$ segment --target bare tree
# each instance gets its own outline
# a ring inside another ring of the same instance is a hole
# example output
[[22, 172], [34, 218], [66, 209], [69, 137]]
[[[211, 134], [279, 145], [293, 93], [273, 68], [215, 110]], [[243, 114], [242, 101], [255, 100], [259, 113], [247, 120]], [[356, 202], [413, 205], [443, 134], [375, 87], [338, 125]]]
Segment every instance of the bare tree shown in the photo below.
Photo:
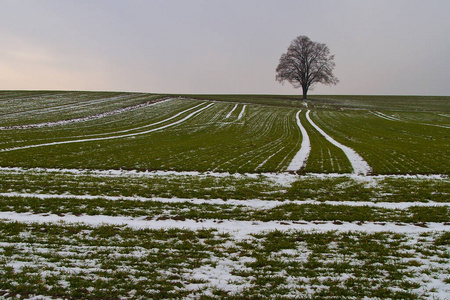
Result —
[[325, 44], [311, 41], [307, 36], [300, 36], [292, 41], [286, 53], [283, 53], [280, 59], [279, 64], [276, 69], [276, 80], [282, 83], [286, 80], [296, 88], [302, 87], [303, 93], [303, 99], [307, 99], [307, 91], [316, 83], [320, 83], [328, 85], [336, 84], [340, 81], [334, 76], [332, 72], [335, 66], [334, 60], [334, 55], [330, 55], [329, 47]]

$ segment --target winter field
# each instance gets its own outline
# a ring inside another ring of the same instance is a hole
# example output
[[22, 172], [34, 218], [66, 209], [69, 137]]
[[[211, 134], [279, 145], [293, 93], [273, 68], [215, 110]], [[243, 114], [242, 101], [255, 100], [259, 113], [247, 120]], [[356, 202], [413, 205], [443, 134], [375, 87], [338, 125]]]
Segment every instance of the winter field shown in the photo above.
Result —
[[141, 299], [175, 298], [198, 299], [382, 299], [450, 299], [450, 97], [364, 96], [312, 96], [307, 102], [291, 96], [213, 95], [166, 95], [100, 92], [1, 91], [0, 97], [0, 298], [48, 299], [54, 298]]

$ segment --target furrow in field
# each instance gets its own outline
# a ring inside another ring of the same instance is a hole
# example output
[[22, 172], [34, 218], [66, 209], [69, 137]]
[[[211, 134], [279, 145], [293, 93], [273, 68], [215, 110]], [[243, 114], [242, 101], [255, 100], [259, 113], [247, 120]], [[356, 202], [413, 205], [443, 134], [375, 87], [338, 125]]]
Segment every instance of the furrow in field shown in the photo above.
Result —
[[19, 125], [7, 126], [0, 127], [0, 130], [15, 130], [35, 128], [50, 127], [59, 126], [77, 123], [91, 121], [96, 120], [115, 115], [136, 110], [137, 109], [145, 108], [153, 105], [162, 103], [170, 101], [175, 98], [169, 98], [167, 99], [159, 99], [159, 101], [153, 102], [148, 102], [119, 109], [114, 110], [94, 115], [81, 118], [77, 118], [52, 122], [46, 122], [34, 124]]
[[[270, 147], [267, 151], [263, 151], [262, 154], [259, 156], [265, 156], [269, 155], [264, 161], [255, 168], [255, 172], [256, 171], [268, 162], [269, 160], [282, 151], [286, 148], [285, 144], [287, 139], [291, 136], [290, 120], [289, 118], [285, 118], [283, 123], [282, 124], [282, 135], [277, 139], [267, 145], [269, 147], [270, 145]], [[281, 163], [277, 166], [277, 169], [284, 165], [282, 163], [286, 159], [283, 159]], [[266, 148], [268, 147], [263, 147], [263, 150]]]
[[353, 168], [355, 174], [367, 175], [371, 172], [371, 168], [363, 158], [357, 153], [352, 149], [338, 142], [331, 137], [326, 133], [311, 120], [310, 115], [310, 111], [308, 110], [306, 117], [309, 123], [322, 135], [331, 143], [341, 149], [345, 153]]
[[[233, 165], [237, 165], [241, 168], [259, 157], [258, 153], [272, 146], [275, 141], [272, 141], [259, 147], [242, 153], [232, 158], [222, 162], [217, 165], [213, 170], [214, 171], [218, 170], [226, 166]], [[269, 136], [273, 126], [276, 119], [276, 112], [272, 112], [263, 118], [258, 115], [252, 116], [249, 120], [249, 124], [254, 124], [257, 126], [253, 126], [249, 129], [253, 132], [258, 132], [257, 138], [261, 139], [265, 139]], [[255, 118], [257, 120], [252, 120]]]
[[302, 125], [299, 116], [301, 110], [297, 112], [296, 117], [297, 125], [300, 129], [302, 137], [302, 142], [299, 150], [290, 163], [287, 169], [287, 171], [297, 171], [299, 170], [305, 165], [311, 150], [311, 146], [308, 134], [306, 130]]
[[256, 171], [265, 164], [273, 157], [280, 152], [286, 148], [287, 147], [283, 147], [281, 148], [277, 151], [272, 154], [267, 158], [260, 164], [255, 168], [255, 172]]
[[[242, 154], [226, 162], [222, 165], [233, 163], [239, 165], [240, 169], [244, 167], [251, 164], [256, 164], [255, 160], [256, 161], [260, 161], [265, 157], [264, 161], [255, 167], [254, 171], [256, 171], [263, 166], [272, 158], [281, 151], [285, 149], [284, 145], [287, 137], [289, 136], [290, 132], [288, 128], [289, 122], [285, 119], [282, 124], [283, 128], [281, 131], [282, 134], [275, 139], [263, 145]], [[276, 113], [272, 113], [263, 120], [263, 123], [261, 127], [262, 131], [258, 131], [258, 136], [264, 139], [273, 137], [273, 132], [278, 128], [274, 125], [276, 122], [277, 117]], [[259, 125], [262, 123], [257, 121]]]
[[68, 215], [61, 216], [52, 214], [39, 215], [27, 213], [5, 212], [0, 212], [0, 219], [22, 222], [35, 223], [55, 223], [60, 224], [64, 222], [72, 224], [85, 224], [94, 226], [115, 225], [124, 225], [138, 229], [144, 228], [155, 229], [187, 229], [191, 230], [214, 229], [239, 237], [245, 238], [253, 234], [263, 233], [276, 230], [281, 231], [301, 230], [308, 231], [314, 230], [323, 232], [334, 231], [347, 232], [351, 231], [370, 232], [420, 233], [425, 232], [447, 231], [449, 227], [441, 223], [427, 223], [427, 227], [422, 227], [411, 224], [399, 224], [388, 222], [384, 222], [380, 223], [376, 222], [357, 223], [341, 222], [338, 224], [328, 221], [318, 222], [297, 222], [271, 221], [265, 222], [226, 220], [219, 222], [216, 220], [191, 220], [187, 219], [183, 221], [175, 220], [147, 220], [143, 218], [117, 217], [100, 215], [94, 216], [84, 215], [80, 216]]
[[[291, 155], [296, 151], [297, 145], [301, 146], [301, 142], [300, 140], [296, 138], [297, 141], [294, 147], [289, 146], [289, 151], [285, 152], [284, 156], [279, 163], [276, 168], [278, 170], [285, 170], [289, 164], [287, 161], [288, 159], [292, 160]], [[285, 128], [283, 131], [288, 137], [290, 141], [293, 135], [297, 134], [297, 131], [293, 129], [299, 128], [297, 124], [293, 125], [291, 119], [287, 118], [285, 120]], [[283, 147], [287, 149], [288, 146]], [[303, 139], [303, 136], [300, 137]], [[301, 136], [301, 131], [300, 134]]]
[[[107, 137], [94, 138], [73, 140], [56, 142], [24, 146], [5, 149], [1, 149], [0, 152], [8, 152], [10, 151], [26, 149], [40, 147], [57, 145], [75, 143], [81, 143], [86, 142], [107, 140], [123, 138], [141, 135], [161, 130], [170, 127], [177, 125], [191, 118], [199, 113], [215, 104], [211, 103], [191, 113], [185, 117], [179, 120], [159, 127], [144, 131], [122, 135], [111, 136]], [[175, 116], [169, 118], [159, 122], [152, 124], [153, 125], [160, 123], [165, 122], [171, 119], [175, 118]]]

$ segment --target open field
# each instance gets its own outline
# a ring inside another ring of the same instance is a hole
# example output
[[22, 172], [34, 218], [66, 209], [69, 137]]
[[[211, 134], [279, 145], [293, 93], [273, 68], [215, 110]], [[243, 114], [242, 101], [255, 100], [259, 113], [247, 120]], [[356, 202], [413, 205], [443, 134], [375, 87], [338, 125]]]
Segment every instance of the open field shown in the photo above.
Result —
[[[4, 95], [0, 104], [0, 152], [0, 165], [5, 166], [66, 168], [159, 170], [237, 172], [284, 172], [301, 146], [302, 138], [301, 131], [296, 121], [299, 101], [286, 106], [285, 99], [279, 103], [274, 100], [272, 106], [247, 103], [238, 104], [221, 101], [215, 102], [185, 98], [139, 94], [112, 94], [94, 93], [85, 101], [82, 94], [67, 93], [65, 101], [54, 103], [53, 94], [28, 95], [16, 111], [12, 112], [13, 101]], [[299, 115], [301, 124], [309, 134], [311, 149], [309, 157], [299, 172], [328, 173], [351, 173], [355, 169], [343, 147], [351, 147], [368, 166], [366, 173], [379, 174], [448, 174], [450, 157], [448, 147], [450, 143], [448, 109], [448, 99], [432, 100], [427, 111], [416, 112], [419, 106], [404, 106], [404, 111], [345, 110], [315, 109], [304, 103]], [[334, 144], [324, 135], [330, 135], [339, 145]], [[372, 106], [380, 105], [376, 100]]]
[[158, 95], [137, 93], [0, 91], [0, 279], [0, 298], [79, 298], [142, 299], [154, 298], [221, 299], [256, 299], [267, 298], [290, 299], [450, 299], [450, 97], [338, 96], [313, 96], [305, 102], [291, 96], [223, 95]]

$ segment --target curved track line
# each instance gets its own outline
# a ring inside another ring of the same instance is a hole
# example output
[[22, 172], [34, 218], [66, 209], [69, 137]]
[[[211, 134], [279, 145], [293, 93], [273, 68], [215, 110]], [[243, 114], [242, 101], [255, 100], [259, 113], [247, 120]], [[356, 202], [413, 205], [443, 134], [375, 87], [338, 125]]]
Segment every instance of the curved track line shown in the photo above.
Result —
[[300, 129], [302, 137], [302, 141], [301, 146], [299, 150], [292, 160], [288, 167], [287, 167], [286, 171], [297, 171], [299, 170], [305, 165], [310, 153], [311, 149], [310, 140], [306, 130], [302, 125], [299, 116], [301, 110], [297, 112], [296, 116], [297, 124]]
[[[107, 137], [98, 138], [84, 139], [65, 141], [48, 143], [42, 144], [17, 147], [6, 149], [1, 149], [0, 152], [7, 152], [11, 151], [18, 150], [48, 146], [64, 144], [77, 143], [95, 141], [115, 139], [141, 135], [149, 133], [167, 128], [176, 125], [185, 121], [189, 119], [207, 108], [215, 104], [211, 103], [206, 106], [199, 109], [193, 112], [184, 118], [169, 124], [163, 125], [163, 126], [148, 130], [141, 132], [122, 135]], [[173, 118], [173, 117], [170, 118], [163, 121], [166, 121]]]
[[341, 149], [345, 154], [350, 162], [353, 168], [355, 174], [362, 175], [367, 175], [371, 172], [371, 168], [365, 160], [357, 153], [352, 149], [346, 146], [341, 144], [335, 140], [327, 134], [319, 127], [312, 121], [309, 115], [310, 111], [308, 110], [306, 117], [308, 121], [312, 126], [330, 142], [334, 145]]

